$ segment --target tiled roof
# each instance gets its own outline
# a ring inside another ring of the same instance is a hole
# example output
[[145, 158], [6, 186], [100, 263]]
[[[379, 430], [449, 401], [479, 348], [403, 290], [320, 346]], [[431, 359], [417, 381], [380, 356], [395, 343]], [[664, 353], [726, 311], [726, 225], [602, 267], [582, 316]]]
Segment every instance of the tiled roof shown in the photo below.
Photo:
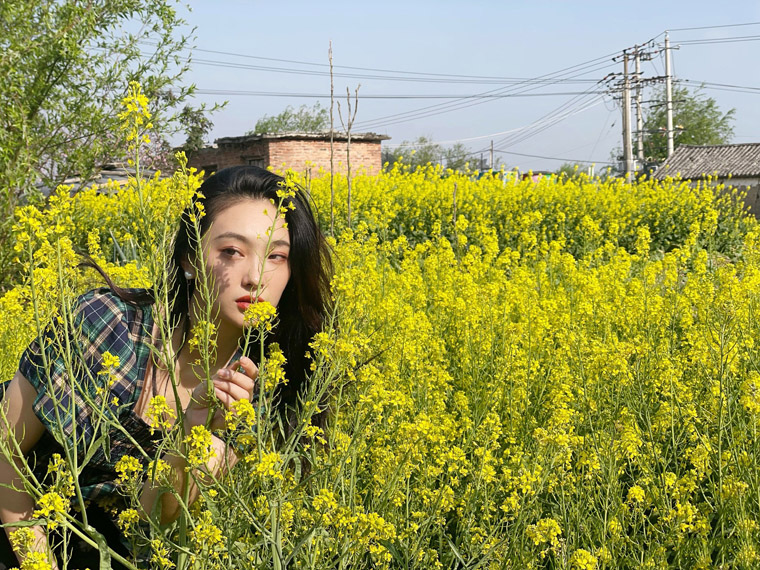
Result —
[[[65, 179], [61, 184], [73, 186], [71, 192], [76, 192], [84, 188], [88, 188], [96, 184], [104, 187], [109, 180], [116, 182], [120, 185], [126, 184], [129, 179], [135, 177], [135, 171], [133, 167], [124, 165], [123, 163], [111, 163], [103, 166], [100, 172], [85, 180], [79, 177], [73, 177]], [[151, 178], [155, 175], [156, 170], [143, 168], [141, 171], [142, 177], [146, 179]], [[42, 184], [38, 184], [37, 187], [45, 196], [51, 195], [52, 190], [51, 188]], [[163, 173], [162, 178], [167, 177]]]
[[678, 147], [667, 161], [660, 166], [654, 174], [654, 178], [660, 179], [671, 176], [679, 176], [686, 179], [699, 178], [705, 175], [716, 175], [720, 177], [749, 177], [760, 176], [760, 143], [749, 143], [745, 144], [711, 145], [700, 146], [690, 145], [682, 145]]

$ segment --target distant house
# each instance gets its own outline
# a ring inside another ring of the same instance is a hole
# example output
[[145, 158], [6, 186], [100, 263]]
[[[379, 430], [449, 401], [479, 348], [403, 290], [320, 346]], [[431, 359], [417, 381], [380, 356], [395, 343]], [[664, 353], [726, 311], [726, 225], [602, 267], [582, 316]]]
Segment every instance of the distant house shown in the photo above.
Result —
[[[221, 138], [216, 140], [213, 146], [201, 149], [189, 155], [188, 164], [209, 173], [232, 165], [253, 165], [265, 168], [271, 166], [277, 169], [284, 167], [303, 173], [310, 164], [314, 174], [320, 168], [330, 171], [330, 132], [319, 133], [297, 133], [263, 134]], [[382, 169], [381, 142], [391, 137], [372, 133], [352, 133], [350, 154], [352, 171], [356, 172], [361, 168], [370, 173], [377, 173]], [[334, 133], [334, 164], [335, 172], [346, 173], [346, 158], [347, 136], [343, 133]]]
[[[98, 186], [101, 191], [106, 188], [109, 181], [115, 183], [119, 186], [123, 186], [131, 179], [135, 178], [136, 172], [134, 168], [122, 162], [115, 162], [102, 165], [100, 171], [96, 172], [88, 178], [84, 179], [78, 176], [74, 176], [63, 180], [60, 184], [72, 187], [70, 191], [72, 194], [84, 189], [94, 186]], [[50, 196], [54, 189], [40, 182], [36, 187], [44, 196]], [[143, 179], [153, 178], [158, 170], [146, 168], [142, 168], [140, 172]], [[160, 178], [167, 178], [167, 173], [161, 173]]]
[[699, 146], [691, 145], [682, 145], [677, 148], [668, 160], [659, 167], [652, 177], [658, 179], [680, 176], [684, 180], [699, 180], [709, 176], [716, 177], [716, 184], [725, 184], [744, 190], [747, 195], [745, 201], [754, 215], [760, 218], [760, 143], [748, 143], [744, 144], [712, 145]]

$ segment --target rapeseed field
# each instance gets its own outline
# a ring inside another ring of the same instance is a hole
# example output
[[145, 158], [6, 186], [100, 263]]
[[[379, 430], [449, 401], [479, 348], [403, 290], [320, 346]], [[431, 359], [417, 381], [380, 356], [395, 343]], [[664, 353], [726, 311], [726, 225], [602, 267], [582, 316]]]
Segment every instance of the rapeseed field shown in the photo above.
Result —
[[[119, 519], [126, 534], [150, 551], [153, 568], [274, 568], [534, 569], [758, 568], [760, 533], [760, 230], [733, 192], [704, 183], [694, 188], [679, 180], [623, 182], [578, 176], [525, 182], [501, 175], [449, 172], [433, 167], [410, 172], [398, 165], [378, 175], [357, 175], [352, 179], [351, 228], [347, 219], [347, 180], [337, 176], [332, 200], [329, 176], [292, 177], [308, 189], [333, 249], [335, 314], [330, 325], [312, 344], [313, 391], [305, 395], [300, 429], [286, 438], [277, 423], [241, 407], [230, 418], [231, 427], [249, 429], [248, 452], [234, 470], [220, 480], [200, 480], [201, 499], [186, 508], [180, 523], [168, 527], [140, 522], [136, 510], [122, 511]], [[19, 209], [15, 248], [25, 271], [0, 300], [0, 368], [4, 379], [13, 376], [20, 352], [41, 329], [64, 317], [66, 302], [99, 282], [93, 271], [79, 269], [77, 252], [87, 252], [123, 286], [158, 286], [178, 215], [198, 187], [199, 174], [181, 168], [173, 177], [80, 191], [58, 190], [45, 207]], [[56, 488], [35, 488], [52, 534], [75, 524], [61, 514], [73, 492], [70, 478], [60, 476]], [[147, 463], [121, 463], [126, 494], [136, 500], [130, 481]], [[330, 408], [330, 419], [324, 431], [307, 423], [320, 406]], [[201, 429], [185, 442], [194, 454], [206, 452]], [[152, 462], [149, 476], [161, 478], [161, 462]], [[59, 472], [75, 469], [60, 458]]]

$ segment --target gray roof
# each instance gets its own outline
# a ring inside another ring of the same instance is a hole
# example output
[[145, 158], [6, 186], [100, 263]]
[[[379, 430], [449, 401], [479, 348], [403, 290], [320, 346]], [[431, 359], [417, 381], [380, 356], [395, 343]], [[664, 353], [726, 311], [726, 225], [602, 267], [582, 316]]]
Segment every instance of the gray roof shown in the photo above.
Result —
[[[214, 141], [217, 146], [228, 144], [244, 143], [261, 140], [275, 140], [279, 139], [290, 140], [316, 140], [325, 141], [330, 139], [330, 131], [324, 131], [322, 132], [298, 132], [270, 133], [219, 138]], [[390, 136], [367, 132], [365, 133], [352, 133], [351, 136], [352, 141], [361, 142], [380, 142], [384, 140], [390, 140]], [[344, 132], [333, 131], [333, 139], [336, 141], [347, 141], [347, 134]]]
[[[122, 163], [110, 163], [102, 166], [102, 169], [86, 179], [77, 176], [65, 179], [61, 184], [74, 186], [70, 191], [74, 193], [94, 185], [105, 186], [109, 180], [116, 182], [120, 185], [126, 184], [130, 178], [135, 178], [135, 169]], [[157, 171], [153, 169], [141, 168], [141, 174], [144, 179], [152, 178]], [[40, 183], [35, 186], [47, 197], [52, 193], [52, 188]], [[163, 172], [161, 178], [167, 177]]]
[[658, 168], [653, 177], [657, 179], [680, 176], [685, 179], [701, 178], [705, 175], [716, 175], [722, 178], [729, 176], [738, 177], [751, 177], [760, 176], [760, 143], [747, 143], [745, 144], [710, 145], [701, 146], [691, 145], [681, 145], [674, 152], [669, 159]]

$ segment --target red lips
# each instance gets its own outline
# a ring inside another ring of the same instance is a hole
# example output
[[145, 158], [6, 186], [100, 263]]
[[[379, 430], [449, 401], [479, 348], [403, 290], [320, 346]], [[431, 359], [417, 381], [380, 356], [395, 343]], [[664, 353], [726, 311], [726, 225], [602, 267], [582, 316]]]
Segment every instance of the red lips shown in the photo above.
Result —
[[252, 298], [249, 294], [248, 296], [242, 296], [236, 299], [236, 303], [240, 310], [244, 311], [253, 303], [259, 302], [263, 302], [265, 300], [260, 297], [256, 298]]
[[265, 300], [261, 297], [254, 298], [252, 295], [245, 295], [247, 296], [242, 296], [237, 299], [236, 298], [236, 302], [241, 303], [249, 303], [247, 304], [258, 302], [262, 302]]

